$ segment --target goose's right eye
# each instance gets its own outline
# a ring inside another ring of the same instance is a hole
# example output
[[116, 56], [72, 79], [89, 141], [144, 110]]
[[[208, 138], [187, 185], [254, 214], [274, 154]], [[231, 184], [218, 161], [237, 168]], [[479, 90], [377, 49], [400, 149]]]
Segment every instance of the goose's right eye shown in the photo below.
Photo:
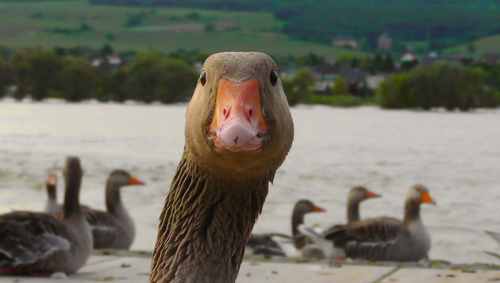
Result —
[[201, 86], [205, 86], [207, 80], [206, 73], [207, 72], [203, 72], [200, 77], [200, 79], [199, 79], [201, 84], [203, 85]]

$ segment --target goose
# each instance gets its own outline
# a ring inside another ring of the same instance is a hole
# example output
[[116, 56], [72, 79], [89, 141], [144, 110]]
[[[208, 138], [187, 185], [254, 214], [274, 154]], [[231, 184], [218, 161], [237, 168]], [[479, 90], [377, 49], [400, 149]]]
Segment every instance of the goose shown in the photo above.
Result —
[[46, 185], [47, 199], [46, 204], [45, 211], [50, 214], [55, 214], [61, 211], [62, 211], [62, 207], [57, 202], [57, 175], [54, 173], [49, 173], [46, 180]]
[[343, 225], [338, 225], [325, 233], [325, 238], [333, 241], [335, 246], [343, 249], [347, 257], [381, 261], [417, 261], [428, 258], [428, 253], [431, 247], [431, 239], [429, 234], [420, 217], [420, 208], [421, 204], [435, 204], [427, 188], [423, 185], [417, 184], [409, 189], [405, 203], [405, 211], [403, 221], [387, 217], [373, 218], [366, 219]]
[[[88, 206], [81, 205], [83, 211], [90, 225], [93, 237], [94, 249], [117, 249], [128, 250], [131, 246], [135, 238], [135, 227], [133, 219], [130, 216], [121, 199], [121, 188], [128, 186], [140, 186], [145, 185], [145, 183], [125, 170], [117, 169], [111, 172], [106, 182], [105, 197], [106, 211], [94, 209]], [[49, 176], [47, 183], [47, 187], [48, 199], [46, 212], [57, 216], [62, 213], [62, 207], [57, 204], [54, 180]]]
[[80, 208], [79, 197], [82, 175], [80, 160], [76, 157], [67, 157], [64, 173], [66, 187], [62, 218], [58, 219], [50, 214], [25, 211], [16, 211], [0, 215], [0, 259], [0, 274], [29, 275], [48, 275], [58, 272], [63, 272], [69, 274], [75, 273], [85, 264], [91, 253], [93, 244], [90, 229], [85, 217]]
[[295, 248], [301, 250], [309, 242], [308, 237], [299, 230], [299, 226], [304, 224], [304, 219], [306, 214], [311, 213], [319, 213], [326, 212], [325, 209], [316, 205], [310, 200], [303, 199], [298, 201], [294, 207], [292, 214], [291, 224], [292, 232], [292, 236]]
[[[305, 226], [301, 223], [294, 228], [299, 231], [302, 239], [307, 239], [308, 245], [304, 249], [305, 241], [302, 242], [300, 246], [302, 257], [310, 259], [321, 259], [328, 258], [340, 261], [346, 255], [339, 249], [334, 247], [330, 240], [326, 239], [325, 237], [331, 229], [336, 229], [337, 225], [331, 227], [320, 233], [309, 227]], [[363, 186], [356, 186], [351, 188], [348, 194], [347, 203], [347, 223], [349, 224], [360, 220], [359, 205], [365, 200], [382, 197], [380, 195], [369, 190]], [[296, 243], [296, 247], [299, 248], [299, 247]]]
[[130, 216], [121, 199], [121, 188], [127, 186], [141, 186], [146, 184], [136, 177], [130, 175], [130, 173], [124, 170], [115, 170], [109, 174], [106, 184], [105, 197], [106, 211], [93, 209], [89, 207], [84, 208], [84, 212], [91, 227], [94, 243], [94, 249], [116, 249], [129, 250], [135, 238], [135, 227], [133, 219]]
[[171, 184], [161, 215], [152, 263], [150, 282], [172, 283], [189, 282], [206, 283], [210, 282], [225, 283], [235, 282], [247, 242], [255, 222], [262, 209], [268, 190], [276, 171], [284, 161], [293, 141], [293, 123], [288, 104], [278, 73], [278, 67], [270, 56], [259, 52], [222, 52], [210, 56], [206, 61], [186, 112], [185, 142], [184, 151]]
[[292, 210], [291, 225], [292, 237], [278, 233], [254, 234], [251, 235], [246, 246], [253, 250], [253, 254], [268, 256], [286, 256], [286, 254], [279, 243], [273, 239], [276, 237], [284, 238], [292, 241], [296, 249], [301, 249], [307, 244], [307, 237], [300, 232], [299, 226], [304, 224], [305, 215], [312, 213], [319, 213], [327, 211], [323, 208], [318, 206], [308, 199], [301, 199], [296, 202]]

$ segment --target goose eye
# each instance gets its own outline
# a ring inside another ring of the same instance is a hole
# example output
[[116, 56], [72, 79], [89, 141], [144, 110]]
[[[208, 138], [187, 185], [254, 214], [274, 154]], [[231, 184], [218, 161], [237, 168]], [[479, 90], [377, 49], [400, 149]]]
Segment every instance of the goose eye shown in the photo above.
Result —
[[207, 80], [206, 76], [206, 72], [203, 72], [200, 77], [200, 83], [203, 85], [201, 86], [205, 86]]
[[270, 74], [270, 81], [273, 87], [274, 86], [276, 85], [278, 80], [278, 76], [276, 72], [277, 71], [272, 70]]

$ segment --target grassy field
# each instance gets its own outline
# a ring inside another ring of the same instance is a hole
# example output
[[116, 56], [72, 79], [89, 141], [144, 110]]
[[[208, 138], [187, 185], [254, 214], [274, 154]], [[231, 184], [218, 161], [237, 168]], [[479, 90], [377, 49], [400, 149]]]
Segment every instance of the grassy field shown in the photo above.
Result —
[[[475, 49], [475, 53], [481, 55], [479, 54], [492, 53], [496, 53], [500, 52], [500, 35], [493, 35], [495, 36], [484, 37], [472, 42], [473, 45]], [[446, 50], [450, 53], [462, 53], [467, 52], [468, 47], [470, 44], [466, 45], [462, 45]]]
[[149, 8], [110, 6], [94, 6], [83, 0], [35, 1], [26, 0], [22, 1], [0, 0], [0, 45], [11, 47], [28, 47], [39, 46], [48, 47], [63, 46], [68, 47], [80, 45], [99, 48], [106, 44], [110, 44], [118, 50], [136, 50], [153, 49], [166, 52], [182, 49], [197, 49], [207, 52], [227, 50], [255, 50], [264, 51], [277, 56], [296, 55], [303, 55], [311, 52], [329, 57], [353, 53], [348, 50], [339, 49], [315, 43], [293, 40], [280, 32], [282, 23], [274, 18], [271, 13], [237, 12], [230, 12], [169, 8]]

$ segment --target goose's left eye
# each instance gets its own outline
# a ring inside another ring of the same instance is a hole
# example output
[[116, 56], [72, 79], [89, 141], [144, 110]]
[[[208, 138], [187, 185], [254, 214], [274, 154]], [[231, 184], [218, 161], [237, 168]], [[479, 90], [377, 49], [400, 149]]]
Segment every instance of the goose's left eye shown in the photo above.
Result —
[[276, 71], [272, 70], [270, 74], [270, 81], [273, 87], [274, 86], [277, 84], [278, 78], [278, 73], [277, 75]]
[[206, 73], [207, 72], [203, 72], [200, 77], [200, 83], [203, 85], [201, 86], [205, 86], [207, 80]]

